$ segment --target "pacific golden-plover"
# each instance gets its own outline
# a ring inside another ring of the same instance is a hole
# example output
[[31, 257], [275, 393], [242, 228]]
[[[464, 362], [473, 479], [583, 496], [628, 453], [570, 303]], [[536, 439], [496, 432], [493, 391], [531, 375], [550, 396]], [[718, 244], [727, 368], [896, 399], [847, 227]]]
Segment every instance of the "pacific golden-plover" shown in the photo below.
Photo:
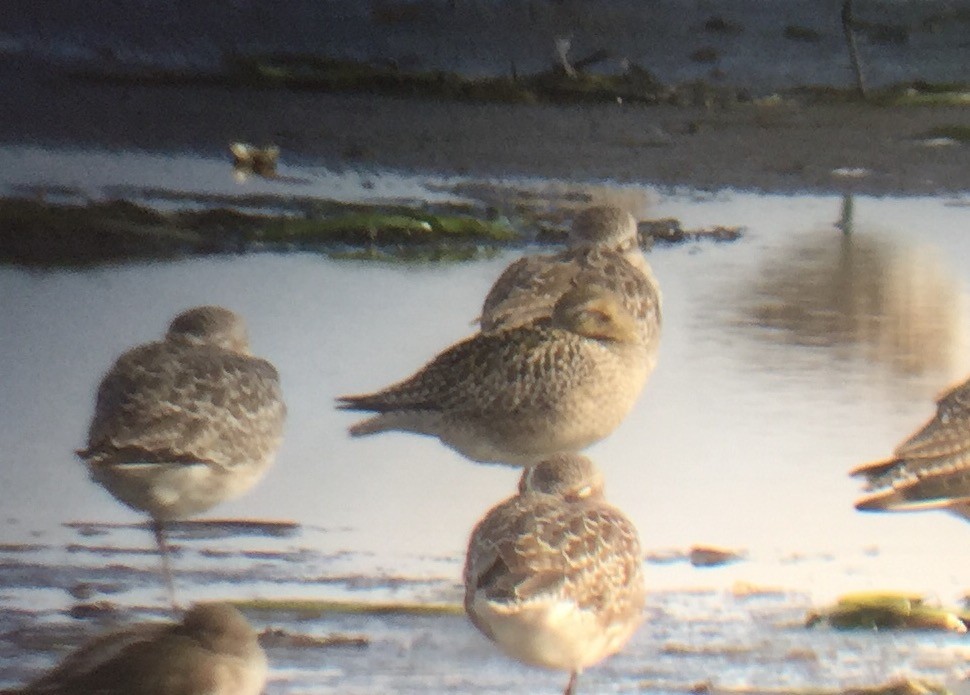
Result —
[[650, 370], [642, 357], [635, 320], [625, 311], [616, 295], [598, 286], [580, 286], [572, 288], [556, 303], [549, 326], [532, 325], [478, 334], [445, 350], [413, 376], [376, 393], [341, 397], [339, 408], [379, 413], [350, 427], [352, 437], [393, 430], [430, 435], [474, 461], [530, 466], [555, 453], [580, 450], [610, 434], [628, 414], [640, 393]]
[[575, 217], [569, 236], [569, 248], [561, 253], [546, 255], [526, 256], [512, 263], [495, 282], [484, 301], [480, 318], [481, 329], [487, 332], [548, 320], [558, 299], [575, 284], [597, 284], [616, 293], [625, 308], [636, 320], [641, 340], [652, 366], [656, 359], [661, 329], [661, 297], [658, 284], [640, 248], [636, 221], [630, 213], [616, 206], [602, 205], [585, 208]]

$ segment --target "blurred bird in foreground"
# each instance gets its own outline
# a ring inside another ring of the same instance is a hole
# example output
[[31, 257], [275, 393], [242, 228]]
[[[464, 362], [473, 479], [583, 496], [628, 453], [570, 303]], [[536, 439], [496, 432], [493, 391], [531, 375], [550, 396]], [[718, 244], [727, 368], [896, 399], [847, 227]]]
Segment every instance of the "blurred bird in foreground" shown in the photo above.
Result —
[[194, 605], [178, 623], [142, 623], [117, 630], [95, 638], [69, 655], [53, 670], [19, 690], [7, 691], [15, 695], [259, 695], [265, 685], [268, 669], [266, 656], [257, 639], [257, 634], [238, 610], [229, 604], [209, 603]]

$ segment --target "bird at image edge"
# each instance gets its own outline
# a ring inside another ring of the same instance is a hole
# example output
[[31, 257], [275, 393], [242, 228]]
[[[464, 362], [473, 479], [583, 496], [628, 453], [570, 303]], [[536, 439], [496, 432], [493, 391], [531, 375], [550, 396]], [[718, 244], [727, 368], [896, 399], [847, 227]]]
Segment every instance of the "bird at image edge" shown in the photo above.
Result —
[[904, 511], [945, 510], [970, 521], [970, 379], [946, 392], [937, 402], [937, 413], [922, 428], [896, 448], [892, 458], [863, 465], [853, 470], [850, 474], [865, 478], [867, 495], [856, 502], [856, 508], [865, 511]]

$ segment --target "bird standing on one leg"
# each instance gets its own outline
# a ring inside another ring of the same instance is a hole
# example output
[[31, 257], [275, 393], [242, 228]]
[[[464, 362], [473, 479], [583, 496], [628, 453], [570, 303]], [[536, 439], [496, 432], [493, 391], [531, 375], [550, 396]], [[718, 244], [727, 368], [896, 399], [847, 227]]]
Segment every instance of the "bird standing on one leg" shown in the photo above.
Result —
[[604, 500], [602, 474], [586, 456], [563, 453], [525, 470], [520, 478], [519, 493], [491, 509], [474, 528], [469, 542], [464, 572], [466, 612], [473, 624], [507, 654], [529, 664], [570, 672], [566, 695], [574, 693], [579, 672], [622, 649], [640, 625], [645, 598], [641, 553], [637, 530], [624, 514]]
[[177, 605], [164, 530], [164, 523], [193, 516], [252, 488], [274, 460], [281, 441], [286, 410], [276, 369], [267, 361], [250, 355], [243, 318], [222, 307], [204, 306], [185, 311], [172, 321], [164, 340], [138, 346], [123, 354], [100, 382], [86, 448], [76, 452], [87, 464], [91, 477], [125, 505], [150, 515], [171, 604]]

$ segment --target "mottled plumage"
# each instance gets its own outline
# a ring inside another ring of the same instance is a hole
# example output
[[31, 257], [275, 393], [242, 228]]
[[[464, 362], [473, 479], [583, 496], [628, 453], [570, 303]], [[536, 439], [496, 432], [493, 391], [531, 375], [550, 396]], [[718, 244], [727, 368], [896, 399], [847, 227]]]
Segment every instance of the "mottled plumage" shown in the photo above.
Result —
[[180, 623], [144, 623], [117, 630], [97, 637], [71, 654], [49, 673], [15, 693], [22, 695], [260, 695], [264, 686], [268, 670], [266, 656], [258, 642], [256, 633], [239, 611], [229, 604], [196, 604], [184, 616]]
[[496, 281], [484, 300], [480, 320], [482, 330], [488, 332], [548, 320], [556, 302], [572, 286], [578, 284], [597, 284], [615, 293], [626, 310], [636, 319], [639, 335], [652, 363], [656, 358], [661, 326], [661, 299], [658, 285], [639, 247], [636, 221], [628, 212], [613, 206], [594, 206], [584, 210], [575, 218], [569, 239], [569, 249], [557, 254], [524, 257], [511, 264]]
[[895, 450], [893, 458], [864, 465], [854, 470], [851, 474], [865, 477], [868, 495], [855, 503], [858, 509], [869, 511], [915, 511], [931, 509], [944, 509], [970, 520], [970, 380], [954, 388], [942, 396], [938, 402], [936, 415], [918, 431]]
[[577, 451], [610, 434], [630, 411], [646, 380], [648, 369], [642, 357], [634, 322], [612, 293], [593, 286], [573, 288], [557, 302], [550, 326], [530, 326], [476, 335], [442, 352], [413, 376], [374, 394], [340, 397], [342, 408], [378, 412], [376, 416], [352, 426], [350, 434], [360, 436], [391, 430], [405, 431], [434, 436], [474, 461], [529, 465], [560, 451]]
[[595, 465], [584, 456], [564, 453], [523, 471], [518, 493], [490, 510], [477, 525], [470, 538], [464, 573], [466, 612], [475, 626], [509, 655], [529, 664], [566, 671], [571, 674], [566, 693], [574, 692], [577, 673], [622, 649], [641, 622], [645, 594], [638, 531], [622, 513], [604, 500], [602, 478]]
[[86, 448], [76, 453], [87, 463], [91, 477], [123, 503], [152, 517], [163, 560], [167, 562], [161, 523], [193, 516], [250, 489], [272, 464], [281, 441], [285, 412], [277, 371], [269, 362], [250, 355], [243, 319], [222, 307], [198, 307], [175, 317], [164, 340], [135, 347], [121, 356], [100, 383]]

